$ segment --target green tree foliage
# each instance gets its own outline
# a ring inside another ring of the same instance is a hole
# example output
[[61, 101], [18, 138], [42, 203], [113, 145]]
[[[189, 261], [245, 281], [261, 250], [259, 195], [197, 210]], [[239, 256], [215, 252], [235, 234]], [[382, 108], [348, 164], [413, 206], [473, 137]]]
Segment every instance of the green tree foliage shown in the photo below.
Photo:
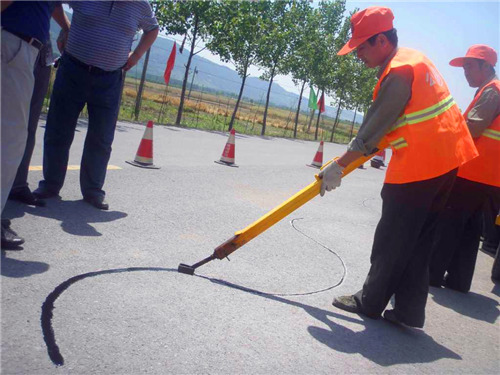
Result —
[[[337, 56], [337, 52], [349, 38], [350, 28], [349, 19], [345, 19], [345, 0], [322, 1], [315, 7], [307, 0], [245, 1], [222, 0], [214, 1], [156, 1], [152, 3], [162, 30], [170, 34], [181, 35], [188, 39], [191, 47], [184, 77], [176, 124], [180, 126], [184, 99], [192, 57], [203, 49], [194, 52], [198, 42], [203, 41], [208, 49], [219, 56], [222, 61], [232, 63], [242, 80], [239, 93], [229, 125], [229, 130], [232, 129], [244, 89], [249, 67], [256, 64], [264, 69], [263, 79], [269, 80], [261, 135], [265, 133], [268, 108], [273, 80], [277, 74], [291, 74], [294, 83], [301, 86], [300, 97], [295, 118], [294, 136], [296, 136], [301, 101], [305, 86], [317, 87], [318, 98], [322, 92], [334, 97], [338, 108], [331, 141], [337, 126], [342, 108], [346, 108], [365, 111], [371, 102], [371, 92], [376, 81], [373, 71], [368, 69], [351, 54], [344, 56]], [[317, 140], [320, 115], [318, 112], [316, 127]]]
[[169, 1], [157, 1], [153, 3], [154, 10], [162, 31], [165, 31], [170, 34], [174, 34], [183, 35], [187, 39], [190, 44], [189, 56], [186, 66], [183, 82], [179, 107], [175, 124], [181, 126], [182, 115], [187, 84], [191, 63], [193, 56], [202, 51], [204, 47], [195, 52], [196, 44], [201, 40], [206, 40], [208, 37], [208, 30], [207, 25], [212, 23], [211, 17], [213, 13], [209, 10], [216, 4], [212, 1], [191, 1], [171, 0]]
[[305, 0], [294, 1], [290, 0], [279, 0], [272, 2], [268, 2], [268, 8], [264, 14], [265, 18], [264, 27], [262, 31], [262, 40], [260, 44], [258, 54], [259, 66], [264, 68], [264, 73], [261, 78], [269, 81], [267, 94], [263, 118], [263, 122], [261, 134], [265, 135], [266, 122], [269, 102], [272, 85], [274, 77], [279, 74], [288, 74], [288, 69], [287, 60], [293, 52], [294, 39], [298, 37], [297, 28], [300, 23], [304, 20], [305, 12], [309, 7], [309, 2]]
[[330, 94], [336, 98], [337, 110], [335, 119], [331, 135], [330, 142], [334, 141], [334, 136], [339, 120], [339, 116], [342, 108], [350, 108], [352, 102], [351, 100], [354, 87], [355, 69], [355, 58], [352, 53], [347, 55], [341, 56], [336, 55], [337, 53], [349, 39], [350, 18], [346, 18], [338, 35], [335, 40], [335, 44], [336, 65], [335, 69], [332, 73], [332, 80], [329, 89]]
[[[311, 68], [312, 72], [311, 84], [318, 86], [318, 90], [320, 90], [326, 94], [331, 95], [336, 85], [337, 76], [337, 72], [341, 67], [340, 65], [342, 60], [337, 56], [339, 41], [339, 35], [341, 31], [342, 22], [344, 18], [345, 4], [345, 0], [338, 0], [336, 1], [321, 1], [316, 11], [319, 14], [314, 19], [318, 21], [317, 28], [320, 35], [318, 39], [313, 41], [313, 47], [316, 52], [313, 56]], [[317, 139], [320, 116], [320, 112], [318, 112], [315, 135], [315, 139]]]
[[319, 23], [318, 19], [319, 13], [313, 10], [308, 1], [300, 1], [295, 4], [291, 11], [295, 13], [293, 16], [295, 26], [292, 30], [291, 45], [291, 52], [284, 61], [284, 70], [291, 75], [295, 85], [301, 87], [296, 113], [294, 127], [294, 138], [296, 138], [299, 117], [302, 98], [305, 86], [312, 78], [312, 63], [315, 53], [314, 42], [320, 39], [318, 27]]
[[220, 0], [211, 10], [212, 22], [208, 27], [210, 38], [206, 45], [210, 51], [216, 54], [225, 62], [230, 62], [234, 64], [236, 70], [242, 79], [239, 95], [229, 124], [229, 130], [232, 129], [236, 115], [243, 92], [246, 79], [248, 76], [248, 68], [258, 61], [258, 54], [262, 41], [262, 31], [265, 27], [265, 23], [266, 13], [270, 6], [270, 2], [262, 1], [253, 2], [245, 1]]

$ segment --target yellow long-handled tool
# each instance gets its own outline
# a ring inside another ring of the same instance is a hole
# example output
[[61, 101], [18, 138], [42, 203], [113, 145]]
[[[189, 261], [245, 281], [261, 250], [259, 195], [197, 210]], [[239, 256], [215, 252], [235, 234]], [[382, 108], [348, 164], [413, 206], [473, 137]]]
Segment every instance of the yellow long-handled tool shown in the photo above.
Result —
[[[178, 268], [178, 272], [193, 275], [196, 268], [214, 259], [223, 259], [236, 250], [281, 220], [316, 196], [320, 193], [321, 179], [315, 174], [316, 180], [312, 183], [278, 206], [244, 229], [236, 232], [234, 236], [216, 248], [213, 254], [197, 263], [191, 266], [186, 264], [181, 263]], [[372, 157], [373, 155], [362, 157], [349, 164], [343, 171], [342, 178], [357, 168]], [[378, 145], [378, 149], [386, 149], [387, 143]], [[322, 167], [323, 169], [337, 158], [331, 160]]]

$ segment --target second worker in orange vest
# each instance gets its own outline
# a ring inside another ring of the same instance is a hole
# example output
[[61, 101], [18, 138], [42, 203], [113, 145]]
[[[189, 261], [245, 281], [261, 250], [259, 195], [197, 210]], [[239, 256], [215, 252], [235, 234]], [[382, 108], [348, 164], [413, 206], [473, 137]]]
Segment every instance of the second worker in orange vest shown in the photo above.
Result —
[[480, 156], [460, 167], [456, 180], [437, 229], [432, 260], [430, 266], [430, 285], [438, 287], [443, 286], [466, 293], [470, 290], [480, 241], [482, 214], [485, 203], [491, 200], [495, 206], [497, 212], [500, 205], [500, 82], [496, 76], [494, 68], [497, 61], [497, 54], [492, 48], [485, 45], [474, 45], [467, 51], [466, 56], [450, 60], [450, 66], [463, 67], [467, 81], [471, 87], [477, 87], [476, 95], [464, 114], [470, 131]]
[[362, 289], [353, 295], [334, 298], [333, 305], [347, 311], [363, 314], [371, 318], [379, 318], [386, 308], [392, 296], [396, 298], [394, 310], [385, 310], [384, 317], [388, 320], [414, 327], [423, 327], [428, 289], [432, 235], [438, 215], [443, 208], [454, 181], [459, 166], [477, 156], [477, 152], [464, 120], [442, 77], [431, 61], [418, 51], [397, 47], [397, 35], [392, 22], [394, 17], [390, 9], [382, 7], [370, 7], [353, 15], [351, 19], [352, 37], [338, 54], [343, 56], [356, 48], [358, 58], [371, 68], [379, 67], [379, 80], [374, 90], [373, 102], [356, 137], [350, 144], [347, 152], [320, 173], [323, 180], [321, 194], [340, 185], [340, 174], [343, 168], [359, 157], [377, 152], [376, 146], [383, 138], [391, 144], [392, 154], [381, 195], [383, 200], [382, 215], [376, 230], [370, 261], [371, 267]]

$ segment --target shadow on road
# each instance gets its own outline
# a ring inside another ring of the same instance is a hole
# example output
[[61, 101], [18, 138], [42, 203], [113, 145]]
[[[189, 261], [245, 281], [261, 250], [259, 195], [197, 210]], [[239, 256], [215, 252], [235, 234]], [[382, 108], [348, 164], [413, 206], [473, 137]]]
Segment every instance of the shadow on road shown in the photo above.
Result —
[[49, 268], [48, 264], [42, 262], [26, 261], [22, 261], [14, 259], [8, 258], [6, 253], [3, 249], [1, 252], [1, 275], [6, 277], [17, 278], [21, 278], [30, 276], [46, 272]]
[[94, 237], [103, 235], [90, 224], [108, 222], [121, 219], [127, 216], [127, 213], [116, 211], [105, 211], [99, 210], [93, 207], [81, 200], [71, 201], [67, 201], [59, 199], [48, 199], [46, 207], [41, 208], [28, 206], [21, 204], [14, 204], [10, 206], [8, 212], [9, 218], [17, 218], [22, 217], [26, 213], [36, 216], [43, 217], [60, 221], [62, 229], [66, 232], [73, 235]]
[[462, 315], [464, 315], [474, 319], [494, 324], [500, 314], [498, 307], [498, 303], [496, 300], [476, 293], [470, 292], [466, 294], [443, 288], [430, 288], [429, 292], [432, 296], [432, 298], [437, 304], [451, 309]]
[[[391, 366], [399, 364], [418, 363], [427, 363], [446, 358], [462, 360], [461, 356], [435, 341], [431, 336], [427, 335], [424, 331], [397, 326], [384, 320], [377, 321], [369, 319], [356, 318], [321, 309], [277, 296], [263, 293], [258, 291], [217, 279], [196, 275], [214, 283], [257, 295], [274, 301], [301, 308], [329, 328], [311, 326], [307, 328], [309, 333], [320, 342], [334, 350], [346, 353], [358, 353], [369, 360], [382, 366]], [[332, 318], [345, 320], [365, 327], [364, 331], [356, 332], [333, 321]]]

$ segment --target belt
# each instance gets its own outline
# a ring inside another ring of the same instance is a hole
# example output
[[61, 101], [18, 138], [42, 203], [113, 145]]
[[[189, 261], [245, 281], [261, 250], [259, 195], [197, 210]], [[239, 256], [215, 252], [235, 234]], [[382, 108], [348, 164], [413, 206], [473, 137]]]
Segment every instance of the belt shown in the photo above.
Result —
[[16, 32], [11, 31], [7, 29], [3, 29], [10, 33], [16, 36], [24, 41], [30, 45], [31, 45], [39, 50], [41, 50], [42, 49], [44, 44], [37, 39], [32, 37], [27, 36]]
[[64, 52], [64, 56], [66, 57], [74, 63], [79, 66], [83, 68], [90, 73], [105, 74], [109, 74], [114, 73], [121, 69], [119, 69], [112, 71], [107, 71], [97, 67], [89, 65], [81, 61], [75, 57], [66, 52]]

